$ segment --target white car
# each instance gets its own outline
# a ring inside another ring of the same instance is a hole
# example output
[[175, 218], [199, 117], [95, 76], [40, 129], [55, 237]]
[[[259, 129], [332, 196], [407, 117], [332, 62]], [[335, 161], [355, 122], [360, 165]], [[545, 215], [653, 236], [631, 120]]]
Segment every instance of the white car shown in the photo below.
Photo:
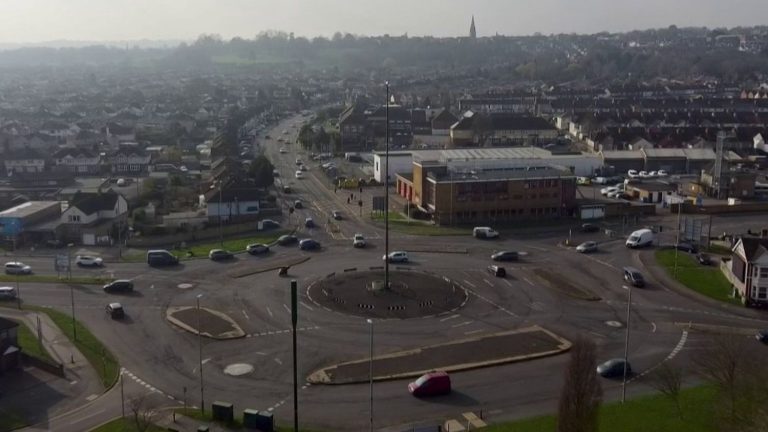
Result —
[[408, 255], [406, 251], [392, 251], [394, 252], [390, 252], [387, 259], [387, 255], [385, 255], [381, 258], [384, 260], [388, 260], [390, 262], [408, 262]]
[[634, 170], [628, 170], [627, 175], [630, 178], [636, 178], [639, 176], [638, 171]]
[[664, 177], [668, 176], [668, 173], [664, 170], [660, 170], [656, 172], [659, 177]]
[[5, 265], [5, 274], [13, 274], [25, 275], [33, 273], [31, 267], [21, 262], [6, 262]]
[[279, 150], [280, 155], [281, 154], [285, 154], [287, 153], [287, 149], [283, 147], [282, 146]]
[[358, 233], [354, 235], [353, 240], [353, 247], [358, 248], [364, 248], [366, 245], [366, 241], [363, 235]]
[[618, 198], [624, 194], [624, 191], [617, 189], [610, 192], [606, 195], [609, 198]]
[[295, 173], [295, 178], [298, 179], [302, 179], [304, 178], [304, 174], [301, 170], [297, 170]]
[[597, 184], [606, 184], [608, 181], [609, 180], [605, 177], [597, 177], [592, 180], [592, 183]]
[[601, 194], [605, 196], [609, 196], [610, 194], [615, 192], [619, 190], [618, 187], [614, 186], [610, 187], [607, 187], [603, 188], [600, 190]]
[[90, 256], [86, 255], [78, 255], [75, 260], [75, 262], [78, 266], [93, 267], [99, 267], [103, 266], [103, 259], [99, 257]]
[[640, 171], [637, 176], [641, 178], [648, 178], [648, 172], [646, 171]]

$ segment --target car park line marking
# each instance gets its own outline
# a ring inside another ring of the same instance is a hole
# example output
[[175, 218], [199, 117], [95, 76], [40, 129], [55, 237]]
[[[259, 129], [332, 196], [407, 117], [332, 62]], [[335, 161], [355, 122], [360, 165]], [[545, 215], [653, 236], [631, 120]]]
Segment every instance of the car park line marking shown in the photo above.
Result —
[[262, 352], [257, 351], [256, 353], [255, 351], [255, 354], [265, 356], [266, 354]]
[[527, 278], [523, 277], [523, 280], [529, 284], [529, 285], [534, 286], [534, 284]]
[[92, 401], [97, 398], [98, 398], [99, 395], [97, 394], [92, 394], [85, 398], [87, 399], [85, 400]]
[[454, 315], [440, 319], [440, 322], [442, 322], [456, 318], [460, 316], [461, 315], [456, 314]]
[[473, 323], [475, 321], [466, 321], [461, 323], [453, 325], [454, 328], [463, 326], [468, 325]]
[[493, 283], [486, 279], [483, 279], [483, 281], [489, 285], [489, 286], [494, 287]]
[[463, 282], [464, 282], [468, 285], [474, 288], [476, 288], [476, 285], [466, 280], [463, 280]]
[[513, 285], [509, 280], [505, 279], [503, 279], [504, 283], [505, 283], [509, 286], [512, 287]]
[[651, 322], [652, 328], [652, 332], [655, 333], [657, 329], [657, 327], [655, 323], [656, 322]]

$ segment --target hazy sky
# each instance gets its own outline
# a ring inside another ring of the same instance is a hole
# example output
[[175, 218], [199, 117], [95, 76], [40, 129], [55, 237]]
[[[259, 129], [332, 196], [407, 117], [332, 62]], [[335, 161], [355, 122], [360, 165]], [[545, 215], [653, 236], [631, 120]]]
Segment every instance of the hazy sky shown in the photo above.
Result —
[[264, 30], [282, 30], [305, 36], [331, 36], [335, 31], [364, 34], [459, 36], [468, 32], [470, 18], [474, 13], [479, 35], [548, 33], [593, 33], [601, 31], [621, 31], [675, 25], [682, 26], [717, 26], [758, 25], [768, 23], [768, 8], [764, 0], [430, 0], [95, 0], [0, 0], [0, 43], [35, 42], [65, 39], [76, 40], [194, 39], [201, 33], [217, 33], [226, 38], [237, 36], [250, 38]]

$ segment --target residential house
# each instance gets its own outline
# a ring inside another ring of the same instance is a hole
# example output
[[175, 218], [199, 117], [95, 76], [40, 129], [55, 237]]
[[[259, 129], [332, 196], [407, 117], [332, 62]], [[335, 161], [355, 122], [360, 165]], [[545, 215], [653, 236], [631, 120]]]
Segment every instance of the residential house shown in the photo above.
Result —
[[109, 158], [111, 167], [111, 171], [113, 174], [133, 176], [143, 175], [148, 172], [151, 161], [151, 155], [136, 147], [122, 147]]
[[204, 195], [204, 200], [206, 204], [208, 220], [211, 222], [241, 222], [258, 219], [260, 209], [260, 199], [265, 195], [260, 189], [249, 183], [236, 181], [223, 184], [223, 187], [213, 186]]
[[112, 190], [104, 192], [78, 192], [70, 199], [68, 208], [61, 214], [60, 221], [62, 225], [62, 235], [66, 241], [72, 241], [87, 245], [112, 245], [116, 240], [118, 230], [122, 228], [128, 212], [127, 202], [123, 196]]
[[50, 136], [58, 138], [63, 140], [67, 137], [75, 134], [76, 132], [70, 128], [70, 126], [63, 122], [59, 121], [51, 120], [52, 121], [47, 121], [42, 124], [39, 130], [39, 133]]
[[70, 172], [80, 175], [94, 175], [99, 173], [101, 169], [101, 157], [99, 153], [86, 149], [82, 148], [64, 147], [52, 155], [56, 166], [61, 167]]
[[451, 112], [446, 109], [444, 109], [432, 119], [431, 123], [432, 129], [432, 134], [435, 135], [446, 136], [450, 135], [450, 130], [451, 126], [457, 122], [458, 120]]
[[341, 149], [344, 152], [365, 150], [369, 149], [367, 133], [367, 122], [364, 107], [358, 103], [347, 108], [341, 113], [338, 124], [340, 133]]
[[768, 238], [740, 237], [732, 249], [732, 258], [730, 262], [730, 274], [726, 274], [733, 285], [734, 295], [741, 299], [746, 306], [757, 305], [763, 306], [768, 305]]
[[44, 171], [46, 166], [46, 158], [41, 152], [29, 147], [24, 147], [21, 149], [6, 153], [4, 163], [8, 177], [15, 173], [39, 173]]
[[115, 145], [121, 142], [130, 142], [135, 141], [135, 133], [134, 128], [122, 125], [118, 123], [111, 122], [106, 124], [105, 132], [108, 140], [111, 144]]
[[7, 371], [21, 367], [21, 349], [18, 343], [18, 329], [19, 325], [17, 322], [1, 317], [0, 318], [0, 375]]

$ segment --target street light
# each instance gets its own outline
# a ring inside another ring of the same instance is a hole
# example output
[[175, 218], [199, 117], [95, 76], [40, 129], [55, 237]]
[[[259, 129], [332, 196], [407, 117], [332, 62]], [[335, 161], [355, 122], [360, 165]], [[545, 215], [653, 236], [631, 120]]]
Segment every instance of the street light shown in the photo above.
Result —
[[369, 402], [370, 424], [370, 432], [373, 432], [373, 327], [373, 320], [369, 318], [367, 322], [369, 325], [369, 386], [369, 395], [370, 397]]
[[632, 289], [631, 285], [623, 287], [628, 290], [627, 310], [626, 317], [626, 331], [625, 336], [624, 359], [624, 363], [622, 385], [622, 395], [621, 402], [624, 403], [626, 396], [627, 373], [628, 365], [628, 353], [630, 336], [630, 332], [631, 302], [631, 297]]
[[223, 203], [222, 196], [222, 181], [220, 180], [218, 181], [219, 191], [218, 216], [219, 222], [219, 234], [220, 246], [223, 250], [223, 244], [222, 221], [222, 207]]
[[197, 334], [198, 338], [199, 358], [200, 377], [200, 381], [201, 405], [201, 410], [204, 415], [205, 413], [204, 392], [203, 369], [202, 346], [201, 332], [200, 317], [201, 313], [200, 304], [200, 300], [204, 294], [198, 294], [196, 297], [197, 321]]
[[389, 82], [385, 81], [386, 90], [385, 113], [385, 173], [384, 178], [385, 200], [385, 266], [384, 285], [385, 289], [389, 289], [389, 219], [388, 215], [389, 211], [389, 195], [388, 191], [389, 169], [389, 89]]
[[68, 266], [69, 282], [71, 302], [71, 312], [72, 318], [73, 336], [74, 340], [77, 340], [77, 329], [75, 315], [75, 310], [74, 289], [73, 285], [71, 281], [71, 249], [74, 244], [70, 242], [67, 246], [68, 252]]

